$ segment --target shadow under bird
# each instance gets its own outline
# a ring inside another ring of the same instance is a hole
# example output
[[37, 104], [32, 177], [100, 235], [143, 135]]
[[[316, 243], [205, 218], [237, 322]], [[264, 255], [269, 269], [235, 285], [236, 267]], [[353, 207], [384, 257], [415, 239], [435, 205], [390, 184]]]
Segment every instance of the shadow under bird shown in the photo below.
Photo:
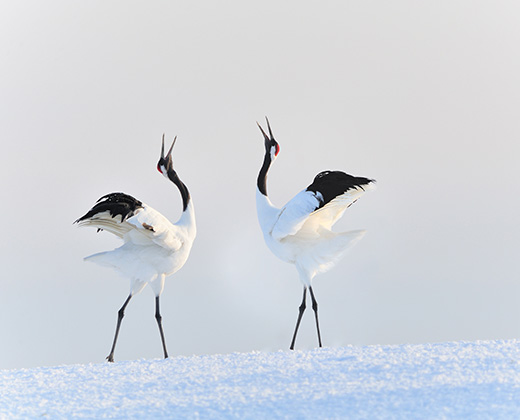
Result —
[[350, 205], [354, 203], [365, 191], [374, 187], [375, 181], [371, 179], [349, 175], [340, 171], [324, 171], [318, 174], [307, 188], [299, 193], [281, 209], [274, 207], [267, 195], [266, 181], [269, 168], [278, 155], [280, 148], [273, 135], [268, 119], [266, 118], [269, 135], [257, 124], [263, 135], [265, 143], [265, 157], [257, 179], [256, 203], [258, 219], [267, 245], [274, 255], [286, 262], [294, 264], [298, 272], [300, 281], [303, 285], [303, 297], [290, 347], [293, 351], [300, 323], [306, 307], [307, 290], [309, 290], [315, 317], [319, 348], [322, 346], [318, 317], [318, 305], [311, 284], [316, 274], [329, 270], [345, 255], [346, 251], [362, 238], [366, 231], [360, 230], [338, 233], [331, 231], [332, 227]]
[[129, 195], [119, 192], [109, 194], [101, 197], [87, 213], [75, 221], [80, 226], [93, 226], [99, 231], [105, 230], [121, 238], [125, 244], [113, 250], [99, 253], [86, 257], [85, 261], [95, 262], [100, 265], [114, 268], [130, 279], [130, 292], [118, 313], [116, 329], [112, 347], [106, 360], [113, 363], [116, 344], [125, 309], [133, 296], [140, 292], [149, 284], [155, 294], [155, 317], [158, 325], [165, 359], [168, 358], [161, 317], [159, 299], [164, 287], [165, 277], [178, 271], [187, 261], [196, 233], [196, 227], [193, 203], [186, 185], [182, 182], [173, 167], [172, 158], [172, 150], [176, 140], [175, 138], [167, 154], [164, 156], [164, 136], [163, 134], [161, 155], [156, 168], [179, 189], [183, 203], [183, 212], [178, 221], [174, 224], [153, 208]]

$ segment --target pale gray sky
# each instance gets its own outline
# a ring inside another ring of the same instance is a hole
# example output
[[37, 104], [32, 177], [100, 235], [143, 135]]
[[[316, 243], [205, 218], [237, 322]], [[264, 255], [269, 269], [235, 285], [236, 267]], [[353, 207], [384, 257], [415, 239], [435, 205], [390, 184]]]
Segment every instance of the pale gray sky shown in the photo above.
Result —
[[[186, 267], [168, 279], [162, 298], [163, 320], [170, 356], [288, 348], [302, 293], [295, 268], [274, 258], [263, 242], [255, 211], [255, 181], [263, 156], [263, 139], [255, 123], [267, 114], [282, 150], [269, 175], [268, 188], [272, 201], [279, 207], [308, 185], [319, 170], [334, 169], [378, 180], [378, 190], [364, 195], [337, 225], [337, 230], [368, 229], [367, 235], [335, 269], [315, 279], [325, 346], [407, 343], [520, 337], [519, 213], [520, 203], [520, 80], [520, 5], [514, 1], [395, 1], [245, 2], [26, 1], [0, 3], [0, 112], [2, 219], [0, 302], [0, 369], [103, 361], [111, 346], [117, 312], [128, 292], [128, 281], [111, 270], [82, 262], [82, 257], [118, 246], [118, 239], [71, 225], [103, 194], [123, 190], [176, 220], [181, 210], [180, 194], [156, 170], [162, 133], [179, 136], [174, 153], [175, 167], [193, 196], [199, 233]], [[145, 289], [127, 308], [115, 360], [161, 357], [160, 339], [155, 322], [153, 294]], [[317, 343], [312, 316], [305, 314], [296, 348], [311, 348]]]

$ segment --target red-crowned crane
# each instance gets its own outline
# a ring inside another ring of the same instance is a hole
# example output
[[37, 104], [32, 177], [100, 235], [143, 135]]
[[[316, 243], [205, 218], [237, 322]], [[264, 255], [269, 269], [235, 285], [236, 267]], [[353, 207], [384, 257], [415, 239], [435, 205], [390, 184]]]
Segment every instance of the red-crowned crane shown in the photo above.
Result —
[[155, 294], [155, 317], [158, 325], [165, 359], [168, 358], [160, 311], [159, 299], [164, 287], [165, 278], [179, 270], [187, 261], [196, 233], [196, 227], [193, 203], [186, 185], [182, 182], [173, 167], [171, 153], [176, 140], [175, 138], [167, 154], [164, 156], [164, 136], [163, 134], [161, 155], [156, 168], [179, 189], [183, 203], [183, 212], [177, 223], [172, 223], [158, 211], [129, 195], [119, 192], [109, 194], [101, 197], [87, 213], [75, 221], [80, 226], [94, 226], [98, 231], [105, 230], [121, 238], [125, 244], [111, 251], [102, 252], [86, 257], [85, 261], [95, 262], [100, 265], [114, 268], [130, 279], [130, 292], [119, 311], [113, 344], [107, 360], [113, 363], [116, 344], [125, 309], [133, 296], [139, 293], [148, 283]]
[[364, 229], [340, 233], [333, 232], [331, 228], [349, 206], [353, 204], [366, 190], [374, 186], [375, 180], [362, 177], [355, 177], [340, 171], [324, 171], [319, 173], [311, 184], [292, 199], [281, 209], [274, 207], [267, 195], [266, 179], [269, 168], [278, 155], [280, 148], [273, 135], [269, 123], [266, 117], [269, 137], [257, 122], [265, 141], [265, 157], [257, 179], [256, 203], [259, 222], [267, 245], [274, 255], [286, 262], [294, 264], [298, 272], [300, 280], [303, 285], [303, 297], [290, 347], [294, 349], [295, 341], [302, 317], [306, 307], [307, 289], [310, 293], [315, 318], [319, 347], [322, 346], [318, 317], [318, 305], [311, 284], [316, 274], [328, 271], [365, 233]]

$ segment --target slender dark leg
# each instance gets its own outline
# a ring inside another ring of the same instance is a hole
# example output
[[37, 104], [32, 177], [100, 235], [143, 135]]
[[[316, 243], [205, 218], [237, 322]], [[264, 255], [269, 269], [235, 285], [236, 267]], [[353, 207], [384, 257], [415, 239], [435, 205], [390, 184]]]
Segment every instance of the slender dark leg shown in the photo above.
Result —
[[155, 317], [158, 325], [163, 347], [164, 357], [165, 359], [168, 358], [168, 355], [166, 347], [164, 335], [162, 325], [162, 317], [160, 313], [159, 296], [156, 296], [156, 308]]
[[309, 287], [312, 302], [312, 306], [315, 316], [315, 317], [317, 332], [318, 337], [319, 347], [322, 347], [322, 344], [320, 331], [318, 317], [318, 304], [315, 298], [312, 287]]
[[130, 294], [118, 312], [118, 317], [115, 334], [113, 344], [110, 353], [107, 357], [108, 362], [114, 362], [114, 358], [113, 358], [117, 340], [121, 323], [124, 316], [125, 309], [129, 302], [132, 297], [132, 294]]
[[307, 288], [308, 287], [304, 286], [303, 297], [301, 305], [299, 307], [299, 313], [291, 344], [290, 346], [290, 350], [294, 350], [294, 348], [296, 337], [302, 317], [304, 312], [306, 308], [306, 296]]

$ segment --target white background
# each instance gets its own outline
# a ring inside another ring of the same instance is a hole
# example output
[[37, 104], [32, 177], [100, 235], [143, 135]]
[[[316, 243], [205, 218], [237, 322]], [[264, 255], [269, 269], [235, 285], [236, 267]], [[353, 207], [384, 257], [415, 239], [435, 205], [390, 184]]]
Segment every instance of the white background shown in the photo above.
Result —
[[[84, 256], [120, 245], [116, 237], [71, 225], [103, 194], [121, 190], [145, 202], [175, 221], [181, 212], [180, 193], [156, 171], [162, 133], [179, 136], [173, 155], [175, 167], [192, 194], [197, 214], [198, 236], [186, 266], [168, 280], [162, 298], [163, 325], [171, 356], [288, 348], [302, 293], [295, 268], [274, 258], [265, 245], [255, 216], [255, 182], [263, 157], [263, 138], [255, 124], [268, 114], [281, 151], [269, 175], [268, 190], [274, 204], [281, 206], [307, 185], [320, 170], [335, 169], [378, 180], [378, 190], [365, 194], [335, 227], [339, 230], [367, 228], [367, 235], [336, 268], [314, 280], [325, 346], [510, 338], [520, 336], [519, 206], [520, 7], [516, 1], [425, 1], [247, 2], [24, 1], [0, 3], [0, 186], [1, 190], [0, 369], [102, 361], [110, 349], [117, 313], [128, 292], [128, 282], [114, 271], [81, 261]], [[115, 358], [119, 360], [162, 356], [152, 293], [147, 289], [128, 306]], [[317, 344], [311, 311], [303, 321], [296, 348], [311, 348]]]

